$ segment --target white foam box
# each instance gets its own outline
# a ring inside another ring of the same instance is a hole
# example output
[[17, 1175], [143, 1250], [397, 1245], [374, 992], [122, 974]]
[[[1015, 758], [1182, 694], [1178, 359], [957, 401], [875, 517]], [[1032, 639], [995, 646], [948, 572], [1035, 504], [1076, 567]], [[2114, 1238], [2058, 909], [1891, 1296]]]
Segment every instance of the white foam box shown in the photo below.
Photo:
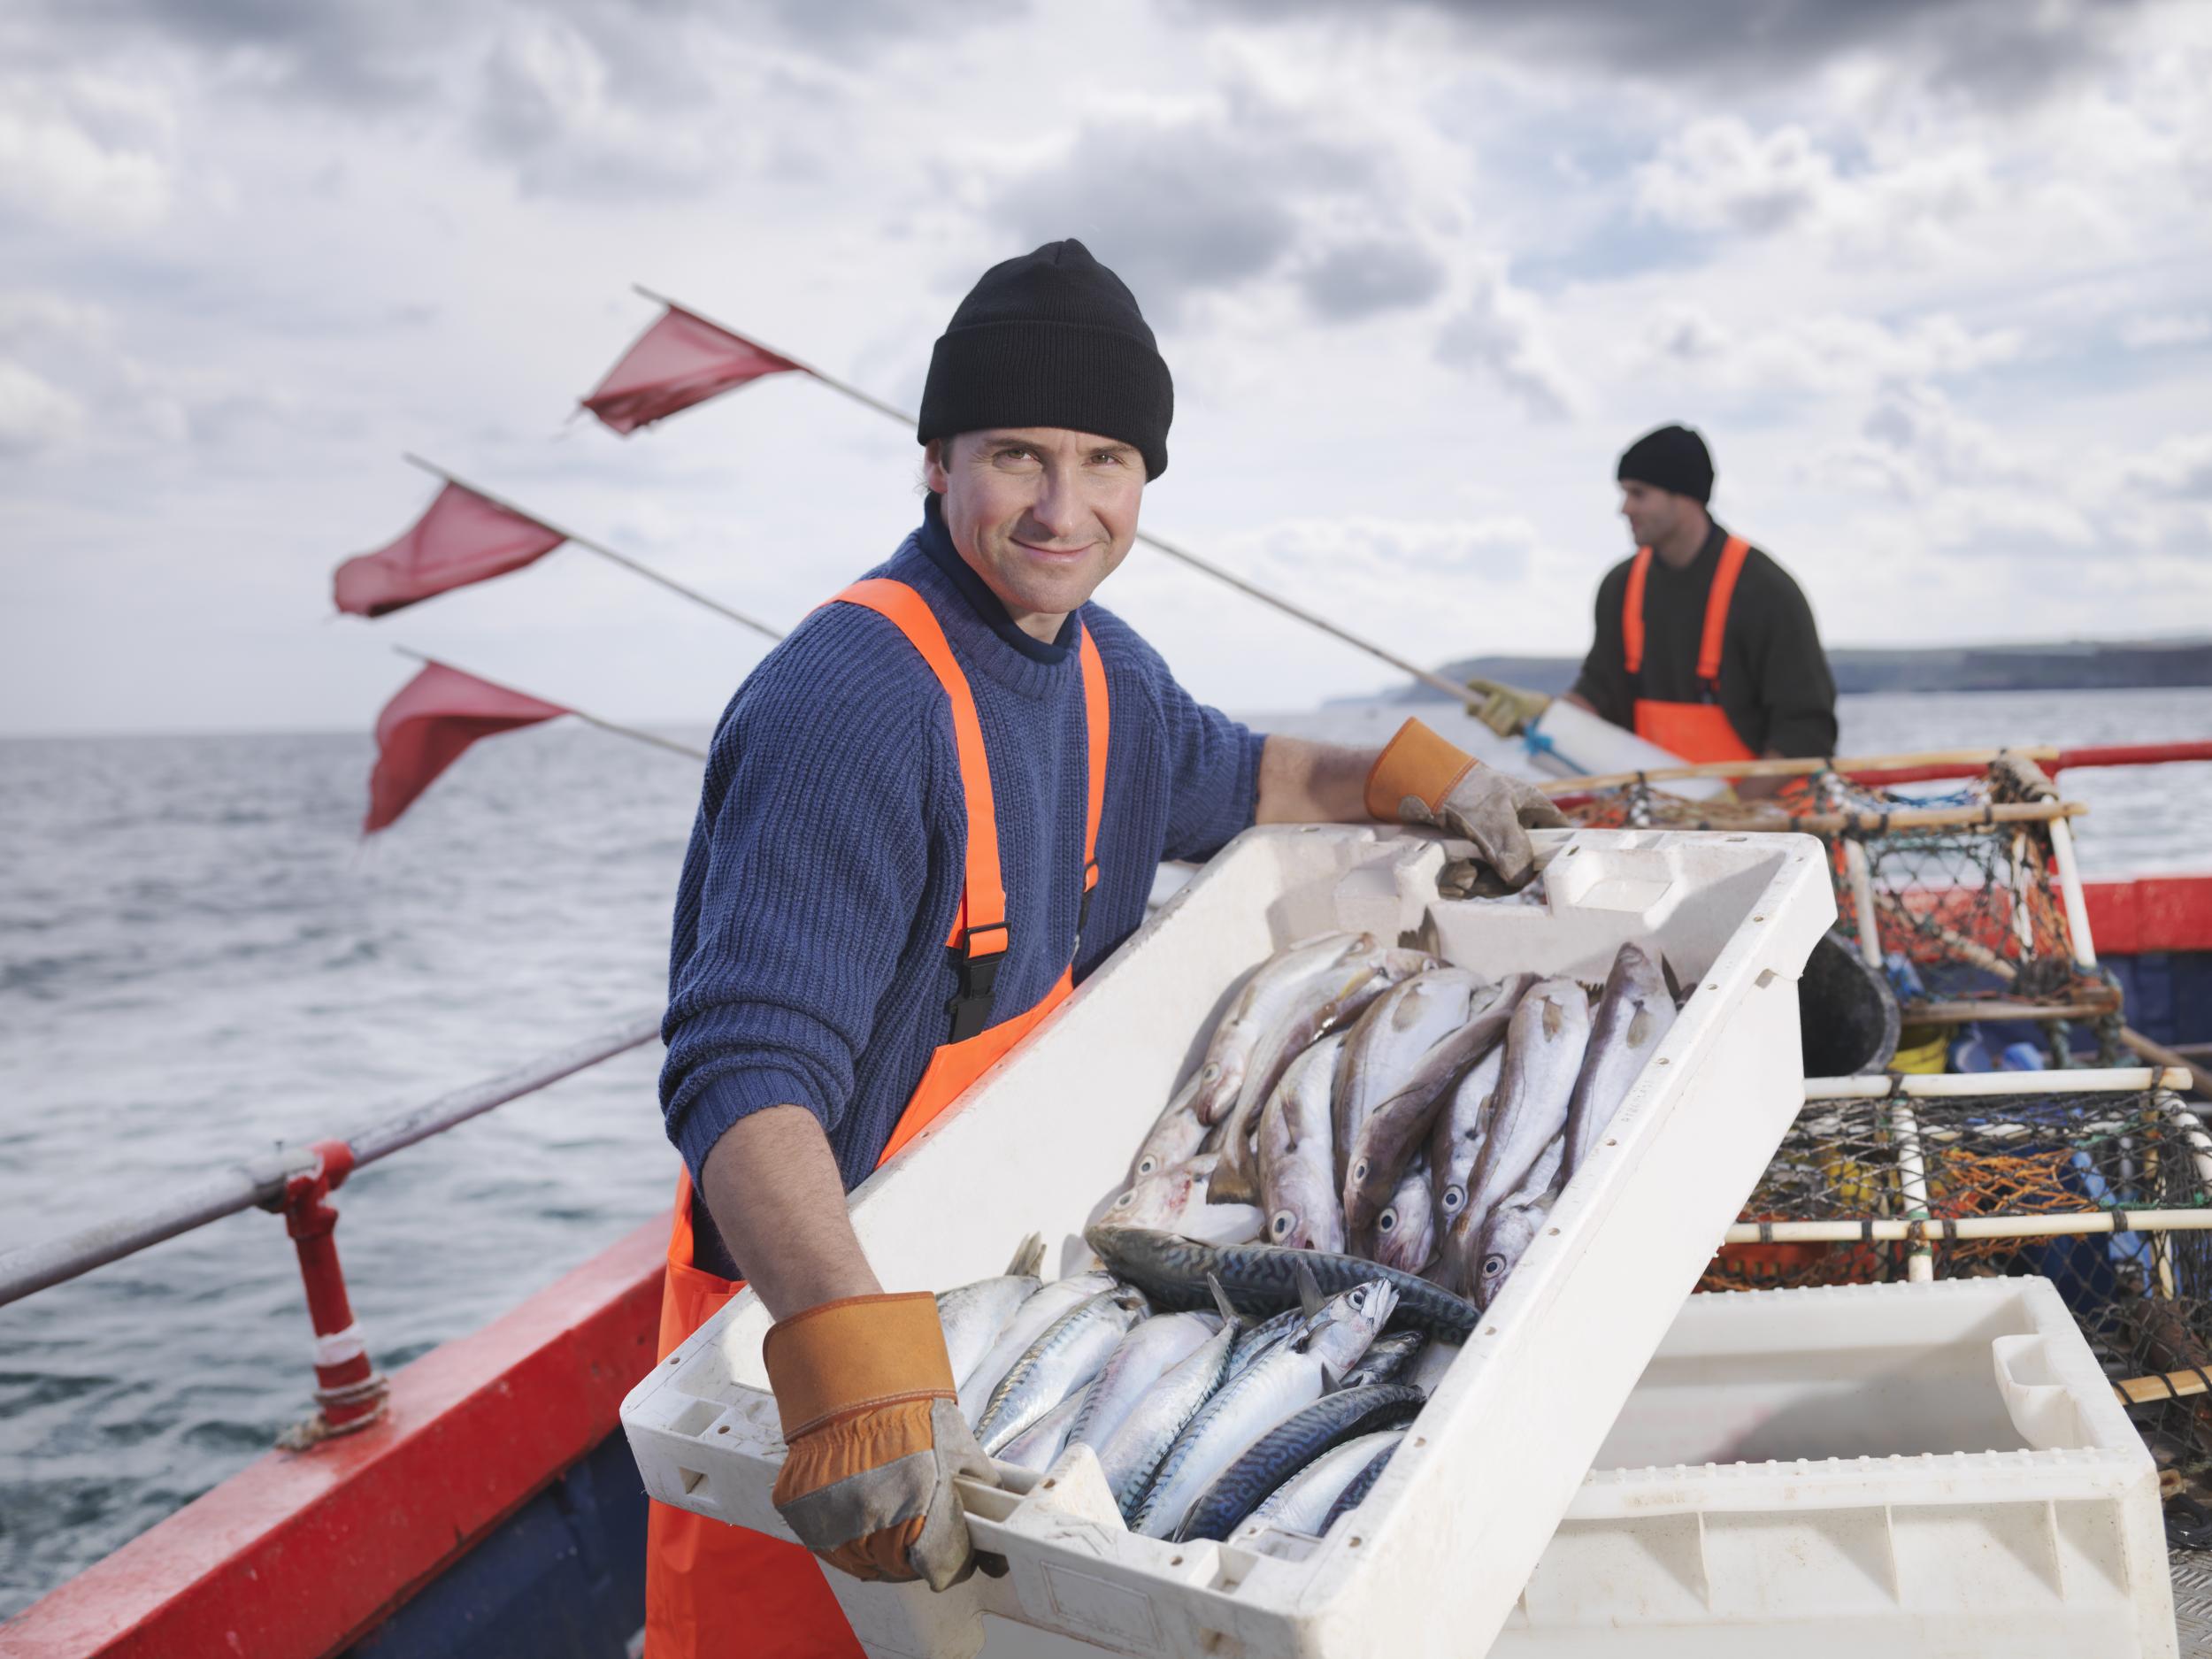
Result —
[[2175, 1622], [2155, 1467], [2053, 1286], [2024, 1277], [1723, 1294], [1691, 1297], [1619, 1414], [1492, 1652], [1494, 1659], [1659, 1659], [1663, 1655], [2003, 1655], [2008, 1659], [2175, 1655]]
[[[1808, 837], [1605, 830], [1540, 833], [1541, 899], [1445, 902], [1436, 889], [1448, 849], [1432, 837], [1366, 826], [1280, 826], [1248, 831], [1164, 906], [1070, 999], [902, 1155], [850, 1194], [852, 1223], [887, 1290], [940, 1290], [1000, 1271], [1023, 1233], [1071, 1239], [1110, 1196], [1172, 1086], [1195, 1064], [1218, 1015], [1248, 973], [1283, 945], [1333, 927], [1416, 940], [1490, 976], [1526, 969], [1601, 980], [1622, 942], [1657, 944], [1692, 995], [1592, 1160], [1576, 1178], [1359, 1515], [1299, 1562], [1213, 1543], [1172, 1545], [1125, 1531], [1088, 1448], [1076, 1448], [1041, 1479], [1008, 1470], [1006, 1490], [964, 1487], [973, 1539], [1009, 1568], [939, 1594], [826, 1575], [868, 1653], [942, 1659], [1102, 1650], [1194, 1658], [1389, 1652], [1396, 1659], [1481, 1652], [1510, 1611], [1626, 1396], [1802, 1102], [1795, 979], [1834, 910], [1821, 846]], [[631, 1392], [621, 1417], [651, 1496], [726, 1522], [787, 1537], [769, 1497], [783, 1450], [759, 1356], [766, 1311], [749, 1292], [733, 1300]]]

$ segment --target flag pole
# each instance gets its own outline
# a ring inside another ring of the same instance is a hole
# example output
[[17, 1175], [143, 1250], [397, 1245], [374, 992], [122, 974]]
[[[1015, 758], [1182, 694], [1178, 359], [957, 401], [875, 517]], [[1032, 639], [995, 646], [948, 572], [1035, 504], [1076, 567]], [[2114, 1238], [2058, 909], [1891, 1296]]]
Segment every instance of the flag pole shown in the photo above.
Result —
[[[567, 705], [554, 704], [566, 714], [603, 730], [703, 762], [709, 757], [703, 749], [635, 727], [618, 724]], [[451, 664], [403, 645], [395, 644], [392, 648], [396, 654], [427, 665], [453, 668], [496, 688], [548, 704], [551, 701]]]
[[[1378, 659], [1462, 705], [1471, 706], [1469, 687], [1426, 669], [1291, 601], [1272, 593], [1188, 549], [1141, 529], [1134, 535], [1137, 541]], [[817, 368], [800, 358], [741, 333], [710, 317], [641, 284], [633, 284], [634, 290], [643, 297], [786, 360], [833, 389], [910, 428], [918, 424], [916, 417]]]
[[645, 564], [592, 539], [549, 521], [412, 453], [405, 451], [402, 457], [408, 463], [508, 512], [536, 525], [569, 542], [607, 559], [775, 641], [784, 638], [782, 632], [675, 580]]

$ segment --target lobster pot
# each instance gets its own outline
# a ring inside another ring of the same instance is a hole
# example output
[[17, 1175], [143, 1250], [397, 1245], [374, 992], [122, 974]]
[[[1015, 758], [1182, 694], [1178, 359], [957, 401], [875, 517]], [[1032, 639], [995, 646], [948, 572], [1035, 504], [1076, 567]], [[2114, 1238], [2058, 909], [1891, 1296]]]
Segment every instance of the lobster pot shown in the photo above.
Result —
[[1494, 1659], [1757, 1655], [1756, 1659], [1982, 1655], [2023, 1659], [2171, 1655], [2177, 1650], [2156, 1473], [2054, 1286], [2022, 1277], [1692, 1297], [1629, 1397], [1493, 1649]]
[[[2105, 1371], [2116, 1380], [2212, 1371], [2212, 1137], [2193, 1105], [2169, 1086], [2184, 1074], [2129, 1068], [1970, 1077], [1809, 1079], [1804, 1108], [1780, 1143], [1726, 1243], [1700, 1279], [1703, 1290], [1898, 1282], [1910, 1278], [2047, 1278]], [[2200, 1502], [2212, 1502], [2212, 1410], [2204, 1396], [2146, 1386], [2125, 1409], [2170, 1482]]]
[[[1623, 942], [1658, 948], [1693, 994], [1611, 1125], [1356, 1516], [1294, 1560], [1218, 1542], [1170, 1544], [1125, 1531], [1089, 1448], [1077, 1448], [1041, 1477], [1003, 1468], [1003, 1487], [961, 1486], [974, 1542], [1008, 1565], [943, 1594], [826, 1576], [870, 1654], [943, 1656], [1102, 1650], [1197, 1659], [1300, 1655], [1461, 1655], [1481, 1650], [1502, 1624], [1643, 1366], [1801, 1102], [1795, 977], [1834, 912], [1820, 844], [1804, 836], [1605, 831], [1540, 832], [1542, 887], [1508, 900], [1445, 900], [1438, 891], [1449, 843], [1374, 827], [1299, 826], [1248, 831], [1163, 906], [1109, 963], [907, 1150], [851, 1195], [853, 1225], [888, 1290], [944, 1289], [1001, 1271], [1019, 1237], [1039, 1229], [1071, 1260], [1083, 1228], [1119, 1185], [1136, 1147], [1248, 975], [1284, 945], [1332, 928], [1418, 944], [1490, 977], [1526, 969], [1601, 980]], [[749, 1292], [716, 1316], [631, 1393], [622, 1419], [651, 1496], [719, 1520], [787, 1537], [769, 1495], [784, 1452], [759, 1356], [768, 1315]]]

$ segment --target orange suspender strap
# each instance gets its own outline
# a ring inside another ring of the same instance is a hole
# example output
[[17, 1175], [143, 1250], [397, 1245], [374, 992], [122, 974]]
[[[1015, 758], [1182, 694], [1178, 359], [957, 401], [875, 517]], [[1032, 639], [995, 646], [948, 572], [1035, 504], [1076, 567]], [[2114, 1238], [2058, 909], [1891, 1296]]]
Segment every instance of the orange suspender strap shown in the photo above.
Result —
[[1650, 547], [1640, 547], [1632, 563], [1626, 586], [1623, 618], [1623, 634], [1625, 672], [1632, 678], [1640, 673], [1645, 649], [1644, 603], [1647, 575], [1653, 555]]
[[1082, 895], [1079, 934], [1087, 924], [1091, 895], [1098, 881], [1097, 840], [1102, 814], [1110, 726], [1110, 710], [1104, 667], [1089, 627], [1080, 627], [1079, 654], [1085, 695], [1087, 730], [1087, 785]]
[[1732, 535], [1724, 543], [1709, 590], [1696, 673], [1701, 680], [1709, 685], [1717, 683], [1720, 673], [1723, 641], [1734, 590], [1749, 550], [1748, 542]]
[[955, 956], [961, 992], [951, 1006], [954, 1041], [962, 1041], [988, 1026], [996, 972], [1009, 943], [994, 798], [986, 749], [972, 690], [932, 610], [913, 588], [890, 579], [867, 579], [850, 585], [831, 602], [856, 603], [882, 614], [902, 632], [934, 673], [949, 699], [967, 818], [964, 888], [946, 946]]

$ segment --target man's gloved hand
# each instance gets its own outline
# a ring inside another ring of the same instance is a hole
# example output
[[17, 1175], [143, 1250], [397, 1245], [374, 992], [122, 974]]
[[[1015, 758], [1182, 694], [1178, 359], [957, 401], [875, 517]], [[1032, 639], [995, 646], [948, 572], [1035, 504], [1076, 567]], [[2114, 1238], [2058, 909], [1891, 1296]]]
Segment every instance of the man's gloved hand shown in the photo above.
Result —
[[1379, 755], [1365, 785], [1365, 804], [1375, 818], [1436, 827], [1473, 843], [1479, 861], [1492, 867], [1506, 891], [1525, 886], [1533, 870], [1533, 850], [1525, 831], [1532, 827], [1565, 827], [1568, 821], [1537, 787], [1475, 760], [1416, 719], [1408, 719]]
[[1474, 700], [1468, 707], [1471, 714], [1503, 737], [1512, 737], [1521, 733], [1548, 709], [1552, 699], [1547, 695], [1483, 679], [1471, 678], [1465, 683]]
[[827, 1562], [864, 1580], [922, 1580], [941, 1591], [965, 1578], [976, 1565], [964, 1517], [951, 1485], [956, 1475], [993, 1481], [993, 1468], [961, 1415], [934, 1299], [926, 1294], [852, 1297], [822, 1304], [772, 1325], [762, 1349], [789, 1452], [772, 1494], [779, 1511], [803, 1543]]

